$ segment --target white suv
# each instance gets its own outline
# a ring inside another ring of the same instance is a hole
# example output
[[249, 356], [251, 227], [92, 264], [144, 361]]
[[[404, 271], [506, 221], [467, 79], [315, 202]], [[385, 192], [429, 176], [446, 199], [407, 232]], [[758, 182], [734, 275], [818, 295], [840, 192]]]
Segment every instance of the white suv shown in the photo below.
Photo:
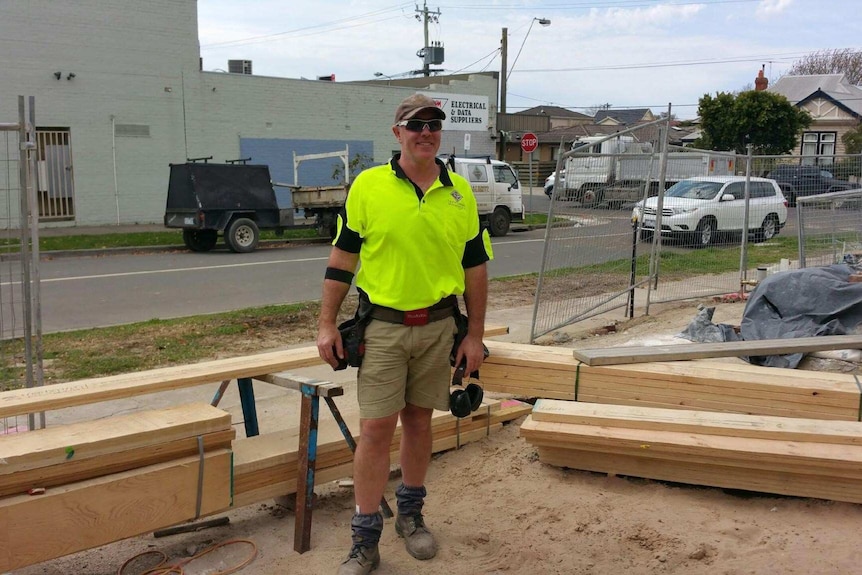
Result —
[[[690, 241], [693, 245], [703, 247], [715, 242], [719, 234], [742, 231], [745, 218], [745, 176], [722, 176], [692, 178], [681, 181], [669, 188], [665, 193], [662, 212], [661, 231], [663, 237], [679, 237]], [[786, 222], [787, 216], [786, 201], [777, 183], [770, 178], [750, 178], [748, 228], [758, 241], [768, 240], [777, 235]], [[635, 204], [633, 217], [642, 222], [641, 239], [646, 240], [651, 239], [656, 223], [657, 196]]]

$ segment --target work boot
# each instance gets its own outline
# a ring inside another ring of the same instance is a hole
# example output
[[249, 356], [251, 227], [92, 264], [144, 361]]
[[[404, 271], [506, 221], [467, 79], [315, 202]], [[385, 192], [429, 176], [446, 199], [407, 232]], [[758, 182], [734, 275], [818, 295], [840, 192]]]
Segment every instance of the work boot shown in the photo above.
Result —
[[383, 518], [380, 512], [369, 514], [363, 514], [355, 513], [351, 521], [352, 535], [352, 546], [350, 552], [345, 560], [339, 567], [337, 575], [367, 575], [379, 567], [380, 559], [378, 544], [383, 527]]
[[395, 525], [396, 533], [405, 539], [406, 548], [409, 554], [415, 558], [422, 560], [430, 559], [435, 556], [437, 549], [437, 544], [434, 537], [424, 524], [424, 519], [421, 512], [423, 507], [426, 490], [424, 486], [407, 486], [402, 483], [396, 489], [396, 495], [398, 514]]
[[380, 561], [379, 547], [375, 543], [372, 547], [366, 547], [357, 545], [353, 545], [347, 558], [339, 567], [336, 575], [367, 575], [376, 569], [379, 565]]
[[437, 544], [433, 535], [427, 528], [424, 523], [424, 519], [421, 513], [413, 515], [401, 515], [400, 513], [396, 519], [395, 527], [397, 534], [405, 539], [406, 548], [409, 554], [415, 558], [421, 560], [425, 560], [433, 558], [436, 554], [437, 550]]

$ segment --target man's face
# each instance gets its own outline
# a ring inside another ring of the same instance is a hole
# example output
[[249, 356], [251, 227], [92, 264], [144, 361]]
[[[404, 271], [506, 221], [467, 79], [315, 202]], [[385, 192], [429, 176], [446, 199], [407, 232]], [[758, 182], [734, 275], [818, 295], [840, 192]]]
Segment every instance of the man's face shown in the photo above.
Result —
[[[418, 162], [433, 160], [436, 156], [440, 146], [442, 130], [432, 131], [432, 127], [437, 127], [433, 124], [443, 121], [435, 119], [433, 111], [424, 110], [411, 119], [419, 122], [411, 122], [406, 125], [397, 125], [393, 127], [393, 132], [401, 145], [402, 156]], [[432, 124], [424, 124], [424, 122], [432, 122]]]

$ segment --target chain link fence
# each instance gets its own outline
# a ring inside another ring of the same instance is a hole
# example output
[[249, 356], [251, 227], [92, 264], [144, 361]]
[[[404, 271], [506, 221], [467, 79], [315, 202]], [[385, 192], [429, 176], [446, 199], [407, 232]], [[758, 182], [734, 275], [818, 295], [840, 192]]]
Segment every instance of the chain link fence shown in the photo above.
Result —
[[625, 317], [649, 313], [650, 304], [744, 292], [766, 273], [805, 265], [805, 261], [832, 261], [850, 252], [858, 254], [862, 192], [842, 191], [859, 187], [862, 156], [752, 156], [667, 145], [668, 120], [659, 120], [610, 135], [578, 139], [557, 163], [558, 176], [551, 204], [532, 323], [531, 341], [562, 327], [612, 310], [624, 308]]
[[800, 230], [799, 239], [798, 266], [802, 268], [839, 263], [862, 263], [862, 188], [799, 198], [797, 202], [798, 225]]
[[[0, 123], [0, 392], [22, 387], [43, 386], [42, 343], [39, 278], [38, 216], [36, 206], [37, 177], [35, 119], [35, 100], [31, 96], [26, 103], [24, 97], [19, 97], [19, 114], [16, 122]], [[44, 427], [44, 414], [32, 415], [0, 419], [0, 434], [4, 434]]]

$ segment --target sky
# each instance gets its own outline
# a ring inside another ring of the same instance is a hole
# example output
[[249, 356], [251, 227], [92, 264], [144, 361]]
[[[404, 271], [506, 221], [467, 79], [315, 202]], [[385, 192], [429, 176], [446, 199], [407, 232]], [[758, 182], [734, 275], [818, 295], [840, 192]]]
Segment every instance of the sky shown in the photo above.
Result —
[[[669, 109], [680, 119], [695, 118], [700, 96], [749, 89], [762, 66], [771, 85], [805, 54], [828, 49], [862, 49], [858, 0], [552, 0], [443, 0], [431, 3], [384, 0], [198, 0], [199, 37], [204, 70], [227, 71], [229, 59], [252, 60], [254, 75], [313, 79], [334, 74], [336, 82], [411, 77], [424, 66], [416, 53], [425, 46], [423, 9], [429, 12], [429, 44], [439, 43], [444, 49], [444, 63], [430, 67], [444, 74], [500, 70], [503, 29], [507, 31], [507, 112], [515, 112], [535, 106], [552, 105], [592, 114], [597, 107], [610, 105], [610, 109], [650, 107], [655, 113]], [[550, 25], [542, 26], [538, 19], [550, 19]]]

